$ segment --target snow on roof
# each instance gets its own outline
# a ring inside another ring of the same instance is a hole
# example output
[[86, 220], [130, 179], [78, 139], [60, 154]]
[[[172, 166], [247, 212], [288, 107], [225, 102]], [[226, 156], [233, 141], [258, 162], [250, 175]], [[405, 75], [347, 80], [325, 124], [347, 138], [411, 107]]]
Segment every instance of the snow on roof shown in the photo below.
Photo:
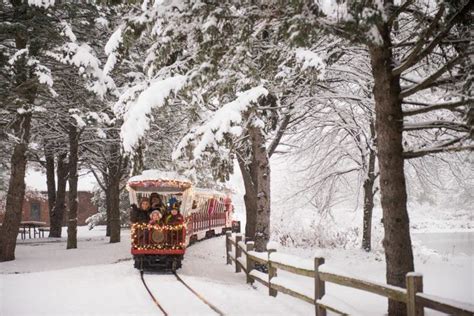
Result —
[[215, 196], [220, 196], [225, 197], [226, 195], [225, 193], [210, 189], [197, 188], [193, 188], [194, 192], [200, 194], [200, 195]]
[[171, 180], [189, 183], [191, 184], [191, 181], [185, 177], [173, 171], [165, 171], [157, 169], [151, 169], [149, 170], [144, 170], [141, 175], [138, 175], [133, 177], [129, 179], [128, 183], [144, 181], [150, 181], [163, 180], [161, 181]]
[[[25, 176], [25, 180], [26, 186], [28, 190], [43, 191], [47, 191], [46, 177], [45, 173], [29, 168], [31, 169], [27, 169]], [[94, 190], [94, 188], [97, 184], [96, 180], [92, 174], [88, 173], [86, 174], [79, 174], [78, 187], [78, 191], [85, 191], [90, 192]]]

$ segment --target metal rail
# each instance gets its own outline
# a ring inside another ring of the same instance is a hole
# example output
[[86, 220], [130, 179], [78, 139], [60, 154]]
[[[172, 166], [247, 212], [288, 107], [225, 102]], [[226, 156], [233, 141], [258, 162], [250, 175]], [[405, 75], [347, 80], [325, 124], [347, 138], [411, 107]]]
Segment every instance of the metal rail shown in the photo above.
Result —
[[173, 273], [179, 282], [180, 282], [188, 289], [197, 297], [204, 303], [208, 306], [214, 311], [221, 316], [224, 316], [225, 314], [212, 304], [208, 301], [201, 295], [193, 289], [186, 283], [185, 283], [179, 275], [175, 272], [173, 272]]
[[145, 281], [143, 276], [144, 274], [143, 270], [141, 270], [140, 273], [141, 278], [142, 282], [146, 289], [153, 301], [160, 310], [165, 316], [168, 316], [168, 314], [163, 308], [155, 297], [150, 290], [147, 285]]
[[[208, 301], [201, 295], [196, 291], [189, 286], [174, 270], [173, 273], [177, 280], [181, 283], [189, 290], [198, 298], [220, 316], [226, 315], [215, 306]], [[146, 283], [143, 276], [144, 273], [143, 266], [140, 270], [141, 279], [147, 291], [151, 297], [153, 301], [164, 315], [167, 316], [169, 315], [163, 308], [155, 297], [151, 292]], [[203, 240], [199, 240], [196, 242], [198, 242]], [[190, 245], [186, 248], [188, 248], [192, 245]]]

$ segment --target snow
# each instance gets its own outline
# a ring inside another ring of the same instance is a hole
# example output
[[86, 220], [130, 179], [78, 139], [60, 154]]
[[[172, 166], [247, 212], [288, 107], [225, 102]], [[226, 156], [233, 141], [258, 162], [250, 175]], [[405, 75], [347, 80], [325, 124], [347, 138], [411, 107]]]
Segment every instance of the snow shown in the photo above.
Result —
[[438, 296], [426, 294], [424, 293], [419, 293], [416, 295], [432, 301], [441, 302], [445, 303], [458, 308], [474, 312], [474, 305], [472, 304], [461, 302], [454, 300], [446, 299]]
[[28, 5], [33, 6], [41, 7], [46, 8], [51, 7], [49, 6], [54, 6], [55, 2], [55, 0], [28, 0]]
[[19, 58], [23, 55], [27, 55], [26, 56], [29, 54], [29, 50], [26, 48], [22, 49], [20, 49], [14, 53], [12, 57], [8, 60], [8, 63], [11, 65], [15, 64]]
[[[133, 268], [129, 247], [130, 243], [129, 230], [123, 230], [121, 243], [110, 244], [105, 236], [105, 227], [99, 225], [92, 230], [80, 226], [78, 230], [78, 249], [66, 250], [66, 238], [18, 240], [15, 261], [0, 263], [0, 315], [82, 315], [86, 314], [107, 315], [156, 315], [157, 309], [140, 282], [138, 271]], [[246, 284], [245, 273], [234, 273], [234, 265], [225, 265], [225, 237], [221, 236], [200, 242], [188, 248], [182, 268], [178, 273], [190, 286], [227, 315], [309, 315], [314, 313], [314, 306], [281, 293], [275, 298], [268, 296], [268, 288], [256, 283], [252, 285]], [[416, 259], [416, 271], [424, 274], [424, 296], [431, 298], [438, 296], [465, 308], [474, 298], [472, 278], [465, 277], [473, 273], [472, 256], [458, 255], [446, 259], [433, 255], [424, 257], [417, 254]], [[364, 276], [374, 282], [385, 283], [385, 264], [379, 254], [353, 250], [319, 250], [327, 263], [319, 268], [324, 271], [341, 272], [350, 267], [349, 275], [360, 278]], [[158, 300], [173, 315], [215, 315], [213, 311], [190, 295], [181, 285], [176, 283], [171, 275], [146, 274], [145, 278]], [[326, 282], [326, 294], [321, 301], [351, 314], [370, 315], [380, 315], [386, 312], [386, 299], [380, 296]], [[314, 295], [314, 279], [297, 275], [279, 269], [271, 282], [283, 286], [310, 297]], [[280, 246], [278, 252], [271, 254], [273, 260], [287, 252], [309, 262], [313, 251], [304, 249], [284, 248]], [[265, 281], [269, 279], [268, 274], [253, 270], [251, 274]], [[434, 311], [426, 310], [425, 315], [440, 315]], [[66, 237], [66, 227], [62, 234]], [[182, 304], [184, 297], [188, 303]], [[261, 256], [266, 259], [266, 252]]]
[[319, 77], [320, 79], [324, 79], [325, 68], [326, 64], [323, 58], [318, 54], [314, 52], [300, 48], [298, 48], [295, 52], [295, 56], [298, 62], [302, 63], [302, 70], [305, 70], [309, 68], [313, 68], [318, 71], [320, 72]]
[[129, 184], [131, 182], [143, 181], [156, 180], [174, 180], [191, 183], [191, 181], [185, 177], [173, 171], [167, 171], [156, 169], [151, 169], [149, 170], [144, 170], [141, 175], [138, 175], [133, 177], [128, 180]]
[[368, 314], [366, 314], [361, 312], [345, 302], [331, 295], [324, 295], [324, 297], [323, 298], [318, 300], [317, 302], [319, 302], [327, 306], [335, 307], [336, 308], [340, 311], [345, 313], [349, 315], [362, 315], [364, 316]]
[[[153, 80], [148, 83], [133, 87], [124, 92], [115, 106], [116, 113], [119, 114], [123, 111], [124, 122], [121, 128], [121, 135], [125, 151], [131, 152], [137, 143], [145, 134], [149, 127], [150, 120], [149, 116], [154, 108], [161, 107], [165, 104], [167, 98], [173, 93], [177, 93], [185, 84], [187, 80], [186, 76], [179, 75], [163, 79], [157, 79]], [[137, 92], [139, 92], [138, 97], [134, 98]]]
[[252, 256], [260, 259], [266, 261], [268, 260], [268, 254], [267, 252], [263, 252], [249, 251], [248, 254]]
[[74, 42], [77, 41], [77, 38], [73, 32], [71, 27], [70, 24], [64, 21], [62, 21], [61, 24], [63, 27], [64, 28], [63, 31], [62, 35], [64, 35], [68, 37], [70, 41]]
[[93, 49], [88, 44], [84, 43], [69, 42], [65, 44], [56, 51], [47, 53], [51, 57], [62, 63], [75, 66], [78, 70], [79, 75], [82, 75], [91, 79], [86, 88], [94, 93], [102, 99], [108, 91], [114, 91], [116, 87], [114, 82], [111, 77], [104, 73], [100, 67], [101, 63], [99, 59], [95, 55]]
[[339, 3], [335, 1], [331, 0], [314, 0], [314, 3], [318, 5], [319, 9], [330, 18], [339, 21], [349, 20], [353, 17], [348, 13], [347, 3], [345, 2], [341, 2]]
[[300, 257], [278, 252], [270, 253], [270, 257], [271, 261], [294, 267], [311, 271], [314, 271], [314, 261], [300, 258]]
[[[130, 252], [129, 230], [122, 230], [122, 239], [120, 243], [110, 244], [104, 236], [105, 230], [104, 226], [99, 226], [90, 231], [85, 227], [79, 227], [78, 249], [66, 250], [66, 239], [33, 239], [19, 242], [16, 253], [16, 260], [0, 263], [0, 315], [156, 315], [160, 313], [141, 283], [139, 272], [133, 268]], [[224, 236], [200, 242], [187, 249], [187, 253], [182, 268], [178, 272], [181, 278], [206, 299], [227, 315], [308, 315], [314, 312], [314, 307], [285, 295], [280, 295], [276, 298], [268, 296], [268, 289], [262, 286], [246, 284], [246, 278], [244, 273], [235, 274], [233, 266], [225, 264]], [[216, 313], [190, 293], [184, 286], [177, 282], [173, 275], [145, 273], [144, 277], [158, 301], [172, 315], [215, 315]]]
[[258, 86], [242, 92], [238, 93], [236, 99], [224, 105], [214, 113], [212, 117], [203, 124], [194, 129], [182, 139], [173, 153], [173, 159], [178, 159], [190, 142], [195, 141], [197, 142], [193, 152], [194, 161], [198, 159], [207, 148], [217, 148], [217, 143], [224, 139], [224, 135], [229, 134], [233, 136], [240, 136], [242, 132], [242, 128], [234, 128], [242, 123], [242, 116], [260, 97], [268, 95], [268, 90], [262, 86]]
[[281, 286], [294, 291], [298, 293], [302, 294], [309, 298], [314, 299], [314, 284], [309, 282], [306, 284], [302, 283], [299, 278], [294, 278], [287, 276], [289, 275], [283, 276], [278, 275], [280, 276], [274, 277], [271, 279], [271, 283], [274, 284]]
[[119, 47], [123, 40], [122, 35], [122, 29], [120, 28], [118, 28], [112, 35], [106, 44], [105, 49], [105, 53], [108, 55], [112, 53], [119, 48]]
[[105, 75], [106, 75], [112, 71], [117, 61], [117, 57], [116, 52], [119, 48], [122, 42], [123, 42], [122, 29], [118, 28], [112, 35], [109, 39], [105, 46], [104, 50], [108, 58], [103, 70]]

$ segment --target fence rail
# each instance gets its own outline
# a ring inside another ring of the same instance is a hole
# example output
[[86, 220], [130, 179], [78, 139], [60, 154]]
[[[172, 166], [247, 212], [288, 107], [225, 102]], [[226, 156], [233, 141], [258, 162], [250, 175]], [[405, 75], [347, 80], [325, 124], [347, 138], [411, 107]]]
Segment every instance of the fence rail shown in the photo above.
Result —
[[[244, 243], [242, 235], [238, 234], [233, 236], [231, 232], [226, 232], [226, 242], [227, 264], [235, 263], [235, 273], [245, 271], [248, 283], [259, 282], [269, 288], [269, 295], [276, 296], [278, 292], [284, 293], [309, 303], [315, 305], [315, 315], [324, 316], [328, 310], [341, 314], [352, 314], [334, 303], [328, 302], [323, 299], [326, 293], [324, 285], [328, 282], [376, 294], [387, 298], [405, 303], [407, 307], [407, 316], [424, 316], [424, 307], [449, 314], [474, 316], [474, 305], [455, 301], [423, 293], [423, 282], [422, 275], [417, 273], [408, 273], [406, 277], [406, 289], [394, 286], [364, 280], [332, 271], [325, 263], [324, 258], [314, 257], [314, 269], [299, 266], [273, 259], [271, 255], [277, 251], [273, 249], [269, 249], [264, 253], [255, 252], [253, 242]], [[276, 282], [272, 283], [272, 279], [276, 277], [278, 269], [314, 279], [314, 296], [311, 297], [294, 289], [290, 289]], [[254, 269], [255, 263], [265, 265], [269, 268], [267, 274]], [[246, 258], [241, 257], [243, 253]]]

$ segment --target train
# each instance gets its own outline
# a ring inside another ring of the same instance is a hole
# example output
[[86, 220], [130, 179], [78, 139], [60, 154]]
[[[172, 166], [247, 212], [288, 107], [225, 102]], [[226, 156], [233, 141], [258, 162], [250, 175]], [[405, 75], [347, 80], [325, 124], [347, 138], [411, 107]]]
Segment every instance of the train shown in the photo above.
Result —
[[228, 231], [240, 232], [240, 222], [234, 219], [234, 207], [231, 199], [230, 192], [223, 192], [195, 187], [191, 181], [175, 172], [152, 169], [143, 171], [141, 175], [134, 176], [129, 179], [126, 187], [129, 193], [131, 204], [138, 205], [138, 201], [153, 194], [158, 194], [162, 201], [166, 203], [164, 206], [169, 209], [174, 205], [179, 205], [179, 210], [184, 219], [182, 223], [172, 225], [162, 224], [151, 224], [147, 222], [139, 222], [131, 223], [131, 252], [134, 262], [134, 267], [141, 270], [170, 270], [174, 272], [181, 267], [187, 247], [196, 241], [218, 235], [224, 234]]

